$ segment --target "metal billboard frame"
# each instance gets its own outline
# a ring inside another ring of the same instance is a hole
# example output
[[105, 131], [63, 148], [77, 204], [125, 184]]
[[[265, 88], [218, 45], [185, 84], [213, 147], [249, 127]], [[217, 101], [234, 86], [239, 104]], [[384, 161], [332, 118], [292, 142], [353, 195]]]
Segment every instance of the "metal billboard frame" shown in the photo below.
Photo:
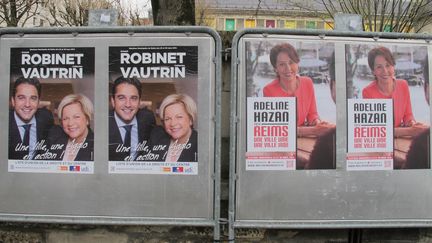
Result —
[[167, 34], [171, 33], [176, 34], [183, 34], [185, 38], [195, 34], [204, 34], [209, 36], [214, 42], [215, 47], [214, 54], [211, 61], [215, 66], [213, 75], [214, 79], [214, 100], [212, 101], [215, 113], [211, 120], [214, 125], [214, 132], [215, 136], [214, 141], [214, 168], [208, 168], [213, 172], [210, 179], [213, 184], [213, 214], [212, 219], [184, 218], [144, 217], [89, 216], [48, 215], [42, 215], [6, 213], [0, 213], [0, 221], [23, 222], [47, 223], [84, 224], [130, 225], [187, 226], [200, 226], [213, 227], [214, 231], [214, 240], [220, 240], [220, 189], [221, 173], [220, 162], [221, 158], [220, 154], [221, 140], [220, 134], [221, 126], [221, 89], [222, 85], [221, 76], [221, 58], [222, 48], [221, 39], [218, 33], [211, 28], [203, 27], [182, 27], [178, 26], [148, 27], [138, 27], [129, 26], [125, 27], [75, 27], [61, 28], [57, 27], [49, 28], [4, 28], [0, 29], [0, 37], [7, 34], [14, 34], [23, 37], [27, 34], [67, 34], [74, 38], [82, 34], [115, 34], [113, 33], [126, 34], [131, 37], [137, 34], [144, 33]]
[[[275, 220], [271, 219], [237, 219], [236, 209], [242, 205], [236, 201], [238, 192], [237, 181], [239, 178], [239, 163], [245, 163], [240, 157], [239, 146], [245, 145], [238, 143], [239, 131], [246, 122], [244, 116], [238, 111], [242, 101], [240, 98], [245, 98], [240, 93], [239, 86], [244, 81], [239, 79], [240, 71], [240, 66], [245, 63], [244, 57], [238, 54], [244, 54], [240, 48], [240, 43], [245, 36], [249, 35], [250, 38], [264, 39], [270, 36], [277, 38], [280, 34], [286, 37], [291, 35], [302, 36], [312, 36], [323, 40], [329, 37], [368, 38], [374, 41], [383, 40], [391, 40], [404, 39], [426, 41], [429, 53], [431, 52], [431, 45], [432, 35], [426, 34], [379, 33], [365, 32], [337, 31], [301, 30], [292, 30], [255, 28], [253, 29], [244, 29], [237, 32], [234, 37], [232, 42], [231, 81], [231, 99], [230, 103], [231, 111], [230, 115], [231, 119], [230, 128], [230, 147], [229, 206], [228, 212], [229, 230], [229, 240], [235, 240], [235, 228], [268, 228], [277, 229], [292, 228], [296, 229], [317, 228], [327, 229], [340, 228], [366, 228], [389, 227], [432, 227], [432, 219], [426, 219], [363, 220], [359, 220], [333, 219], [329, 220], [323, 219], [305, 220], [299, 219], [279, 219]], [[346, 144], [340, 146], [338, 141], [336, 144], [336, 150], [341, 149], [346, 153]], [[346, 88], [345, 85], [336, 85], [339, 94], [340, 87]], [[340, 103], [346, 102], [346, 99], [341, 102], [337, 102], [336, 106], [341, 107]], [[431, 70], [430, 64], [432, 59], [429, 56], [429, 70]], [[336, 135], [339, 139], [340, 134]]]

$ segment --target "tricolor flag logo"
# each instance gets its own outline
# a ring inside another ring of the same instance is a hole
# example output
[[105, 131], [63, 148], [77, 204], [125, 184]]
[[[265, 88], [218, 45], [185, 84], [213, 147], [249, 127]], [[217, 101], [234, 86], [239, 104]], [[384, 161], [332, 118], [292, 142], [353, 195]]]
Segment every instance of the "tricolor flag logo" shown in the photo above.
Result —
[[177, 172], [177, 173], [185, 171], [183, 169], [183, 167], [173, 167], [172, 170], [173, 172]]
[[80, 171], [80, 166], [70, 166], [69, 169], [71, 171]]

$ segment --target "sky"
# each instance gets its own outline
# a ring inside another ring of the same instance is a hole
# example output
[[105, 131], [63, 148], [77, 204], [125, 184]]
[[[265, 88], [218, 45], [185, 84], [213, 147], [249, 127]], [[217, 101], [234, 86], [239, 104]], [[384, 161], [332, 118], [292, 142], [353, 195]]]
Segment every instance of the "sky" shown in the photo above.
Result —
[[142, 10], [142, 14], [141, 17], [148, 17], [148, 10], [152, 9], [151, 8], [151, 0], [122, 0], [123, 7], [124, 6], [131, 6], [132, 8]]

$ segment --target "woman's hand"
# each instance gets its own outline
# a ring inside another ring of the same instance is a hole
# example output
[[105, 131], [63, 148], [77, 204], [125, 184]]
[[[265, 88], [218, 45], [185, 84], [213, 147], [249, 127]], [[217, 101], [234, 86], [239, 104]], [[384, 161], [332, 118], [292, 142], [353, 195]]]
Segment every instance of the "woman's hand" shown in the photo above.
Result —
[[418, 123], [414, 120], [411, 120], [407, 122], [403, 125], [406, 127], [411, 127], [415, 125], [416, 124]]
[[309, 121], [307, 125], [310, 126], [315, 126], [320, 124], [323, 122], [318, 118], [314, 120], [310, 122]]

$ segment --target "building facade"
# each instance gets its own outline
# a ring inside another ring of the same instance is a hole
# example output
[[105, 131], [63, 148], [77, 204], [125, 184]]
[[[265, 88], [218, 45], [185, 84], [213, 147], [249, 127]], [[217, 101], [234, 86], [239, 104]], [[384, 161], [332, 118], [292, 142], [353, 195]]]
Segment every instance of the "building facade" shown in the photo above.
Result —
[[[196, 14], [196, 21], [197, 25], [203, 25], [211, 27], [219, 31], [237, 31], [246, 28], [273, 28], [296, 29], [307, 29], [330, 30], [334, 29], [334, 20], [329, 15], [324, 5], [320, 1], [304, 0], [234, 0], [195, 0]], [[420, 33], [432, 33], [432, 23], [422, 29]], [[371, 26], [365, 21], [364, 26], [365, 31], [376, 31], [374, 26]], [[383, 32], [391, 32], [391, 25], [384, 26]], [[430, 8], [432, 5], [426, 5]]]
[[268, 0], [258, 1], [238, 0], [234, 1], [226, 0], [196, 0], [196, 23], [199, 25], [204, 25], [212, 27], [219, 31], [236, 31], [245, 28], [275, 28], [298, 29], [311, 29], [332, 30], [334, 24], [332, 18], [328, 17], [324, 7], [316, 3], [309, 8], [314, 9], [309, 11], [304, 8], [301, 8], [292, 1]]

